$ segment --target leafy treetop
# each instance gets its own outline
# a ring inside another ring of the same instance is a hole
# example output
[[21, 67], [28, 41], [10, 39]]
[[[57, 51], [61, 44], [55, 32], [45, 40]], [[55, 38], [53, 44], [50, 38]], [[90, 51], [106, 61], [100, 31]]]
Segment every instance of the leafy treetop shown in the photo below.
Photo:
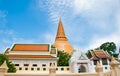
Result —
[[16, 68], [15, 67], [13, 63], [12, 65], [11, 61], [10, 63], [8, 57], [4, 54], [0, 54], [0, 67], [4, 62], [6, 59], [6, 63], [8, 67], [8, 68], [7, 72], [11, 73], [15, 73], [16, 72]]
[[59, 57], [58, 64], [56, 65], [61, 66], [69, 66], [69, 60], [71, 56], [67, 53], [62, 51], [58, 51], [58, 53], [57, 57]]

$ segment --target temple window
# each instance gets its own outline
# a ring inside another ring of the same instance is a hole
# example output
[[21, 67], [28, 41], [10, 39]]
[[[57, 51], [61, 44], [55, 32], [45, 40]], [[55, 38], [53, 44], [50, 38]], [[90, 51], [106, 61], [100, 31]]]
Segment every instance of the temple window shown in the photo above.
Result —
[[50, 63], [50, 67], [52, 64], [53, 63]]
[[29, 66], [29, 64], [24, 64], [24, 66]]
[[31, 68], [31, 70], [34, 70], [34, 68]]
[[46, 68], [43, 68], [43, 71], [46, 71]]
[[65, 68], [61, 68], [61, 71], [65, 70], [63, 69]]
[[94, 60], [93, 63], [94, 61], [94, 65], [96, 65], [98, 60]]
[[58, 68], [55, 69], [58, 70]]
[[47, 64], [42, 64], [43, 67], [47, 66], [45, 65]]
[[19, 69], [20, 70], [22, 70], [21, 66]]
[[33, 66], [37, 66], [37, 64], [33, 64]]
[[66, 69], [69, 71], [69, 68]]
[[107, 69], [107, 67], [104, 68]]
[[15, 66], [19, 66], [19, 64], [15, 64]]
[[28, 70], [28, 68], [25, 68], [25, 70]]
[[102, 58], [102, 64], [104, 65], [108, 65], [107, 60], [106, 58]]
[[40, 70], [40, 68], [37, 68], [37, 70]]

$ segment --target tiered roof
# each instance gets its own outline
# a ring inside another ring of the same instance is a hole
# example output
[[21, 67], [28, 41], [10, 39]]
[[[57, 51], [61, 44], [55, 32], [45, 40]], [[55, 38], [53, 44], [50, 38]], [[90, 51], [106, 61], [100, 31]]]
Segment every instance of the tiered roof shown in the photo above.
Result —
[[88, 57], [92, 60], [98, 60], [104, 58], [112, 59], [111, 58], [111, 56], [107, 53], [109, 52], [101, 50], [98, 50], [94, 51], [89, 51], [89, 53], [90, 57]]
[[[51, 48], [49, 44], [14, 44], [12, 48], [10, 49], [11, 48], [7, 48], [5, 52], [7, 56], [11, 59], [21, 59], [26, 58], [24, 59], [28, 58], [26, 59], [35, 58], [45, 59], [48, 58], [46, 59], [52, 58], [56, 58], [58, 57], [54, 55], [57, 55], [57, 49], [55, 48]], [[31, 54], [34, 52], [36, 54]], [[41, 53], [45, 53], [46, 54], [41, 54]]]
[[44, 51], [42, 52], [49, 51], [49, 45], [47, 44], [15, 44], [12, 49], [11, 51], [42, 51], [40, 52]]

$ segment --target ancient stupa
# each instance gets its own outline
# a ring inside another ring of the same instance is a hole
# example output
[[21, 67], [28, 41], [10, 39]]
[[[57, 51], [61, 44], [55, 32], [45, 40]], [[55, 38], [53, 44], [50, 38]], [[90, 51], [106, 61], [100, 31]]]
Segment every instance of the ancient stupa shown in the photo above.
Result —
[[53, 45], [54, 46], [57, 48], [58, 48], [58, 50], [66, 52], [70, 54], [71, 54], [71, 53], [73, 49], [72, 45], [70, 44], [65, 34], [62, 22], [61, 18], [58, 25], [58, 28], [56, 36], [55, 41]]

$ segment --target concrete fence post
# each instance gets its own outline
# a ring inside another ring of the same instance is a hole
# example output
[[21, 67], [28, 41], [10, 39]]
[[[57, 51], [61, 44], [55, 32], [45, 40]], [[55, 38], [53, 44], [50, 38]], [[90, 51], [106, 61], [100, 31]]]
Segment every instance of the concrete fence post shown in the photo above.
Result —
[[5, 76], [5, 72], [6, 73], [8, 68], [6, 64], [6, 61], [4, 61], [4, 62], [0, 67], [0, 76]]
[[114, 57], [112, 57], [110, 64], [112, 72], [112, 76], [120, 76], [118, 75], [119, 73], [119, 62], [117, 60], [116, 61]]
[[95, 69], [98, 74], [98, 76], [103, 76], [103, 68], [98, 61], [96, 66]]
[[49, 69], [49, 76], [56, 76], [56, 68], [53, 63], [52, 63]]
[[49, 75], [52, 76], [56, 76], [56, 68], [54, 67], [50, 67], [49, 70]]

